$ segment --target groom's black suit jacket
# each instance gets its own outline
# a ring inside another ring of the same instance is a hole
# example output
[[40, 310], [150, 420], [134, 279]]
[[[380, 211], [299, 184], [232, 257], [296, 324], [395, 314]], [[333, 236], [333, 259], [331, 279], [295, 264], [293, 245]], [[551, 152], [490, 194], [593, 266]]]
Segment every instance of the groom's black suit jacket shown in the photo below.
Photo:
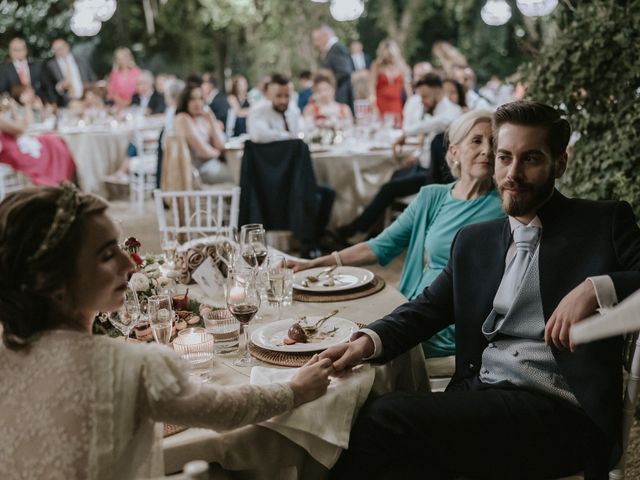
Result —
[[[383, 346], [383, 361], [393, 358], [434, 334], [452, 322], [456, 324], [456, 369], [450, 388], [478, 375], [483, 351], [488, 343], [481, 331], [481, 325], [492, 310], [493, 301], [504, 272], [506, 252], [512, 240], [508, 218], [467, 226], [459, 232], [452, 245], [449, 263], [439, 277], [419, 296], [368, 327], [380, 336]], [[538, 212], [542, 225], [539, 256], [540, 286], [545, 322], [549, 319], [562, 298], [587, 277], [606, 274], [612, 278], [619, 302], [640, 287], [640, 232], [630, 207], [626, 202], [598, 202], [565, 198], [556, 190], [552, 197]], [[621, 337], [616, 337], [579, 346], [575, 352], [552, 348], [558, 367], [585, 412], [604, 433], [612, 449], [612, 462], [620, 455], [622, 382], [621, 367]]]

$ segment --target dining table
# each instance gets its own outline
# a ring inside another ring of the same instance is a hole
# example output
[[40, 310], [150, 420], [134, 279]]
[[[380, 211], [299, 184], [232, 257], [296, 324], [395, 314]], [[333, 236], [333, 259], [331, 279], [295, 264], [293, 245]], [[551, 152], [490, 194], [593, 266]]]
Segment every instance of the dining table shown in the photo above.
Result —
[[[310, 143], [309, 147], [317, 183], [331, 187], [336, 194], [328, 227], [334, 228], [351, 222], [372, 200], [382, 185], [389, 181], [393, 172], [401, 166], [398, 160], [393, 157], [392, 141], [397, 135], [392, 134], [382, 139], [346, 137], [337, 143], [327, 145]], [[242, 140], [230, 139], [225, 146], [225, 158], [233, 177], [234, 183], [239, 185], [243, 152]]]
[[[186, 462], [197, 459], [217, 464], [225, 470], [231, 478], [266, 480], [319, 480], [327, 478], [329, 468], [337, 459], [341, 449], [327, 445], [310, 434], [298, 432], [290, 435], [265, 423], [258, 425], [251, 425], [225, 432], [199, 428], [190, 428], [164, 438], [163, 447], [166, 475], [180, 471]], [[282, 310], [282, 319], [326, 314], [338, 309], [338, 316], [366, 326], [406, 301], [405, 297], [392, 285], [385, 285], [383, 289], [373, 295], [353, 300], [324, 303], [311, 303], [294, 301]], [[428, 391], [429, 385], [422, 349], [418, 346], [385, 364], [365, 364], [371, 379], [363, 395], [378, 395], [397, 390], [414, 391]], [[249, 383], [252, 374], [251, 367], [240, 367], [233, 364], [239, 353], [214, 356], [209, 378], [212, 383], [228, 386]], [[209, 297], [196, 285], [189, 285], [189, 297], [212, 306], [225, 306], [221, 287], [219, 293]], [[262, 319], [252, 326], [253, 330], [276, 320], [276, 309], [267, 305], [261, 308]], [[320, 421], [338, 413], [324, 410], [320, 399], [315, 401], [314, 413]], [[257, 366], [281, 368], [257, 360]], [[326, 456], [327, 447], [331, 455]]]

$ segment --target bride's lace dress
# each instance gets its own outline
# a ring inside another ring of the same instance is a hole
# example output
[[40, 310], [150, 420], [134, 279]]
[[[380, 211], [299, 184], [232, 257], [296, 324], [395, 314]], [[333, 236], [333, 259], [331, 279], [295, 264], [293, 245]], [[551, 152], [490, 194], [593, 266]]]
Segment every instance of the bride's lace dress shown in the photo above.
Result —
[[189, 381], [187, 368], [170, 349], [154, 344], [149, 345], [131, 344], [78, 332], [56, 330], [45, 334], [26, 352], [10, 351], [0, 344], [0, 479], [128, 479], [162, 475], [161, 422], [213, 428], [223, 430], [261, 421], [290, 409], [293, 405], [293, 393], [287, 384], [229, 387], [195, 384]]

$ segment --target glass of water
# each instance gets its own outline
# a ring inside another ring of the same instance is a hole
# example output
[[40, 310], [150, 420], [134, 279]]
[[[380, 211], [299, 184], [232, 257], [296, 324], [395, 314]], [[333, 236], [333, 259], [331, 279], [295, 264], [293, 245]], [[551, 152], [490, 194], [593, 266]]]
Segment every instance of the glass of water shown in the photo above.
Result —
[[214, 343], [214, 354], [222, 354], [231, 353], [237, 351], [239, 347], [240, 324], [227, 308], [212, 311], [203, 319], [205, 326], [207, 332], [213, 335]]
[[111, 324], [119, 330], [127, 341], [132, 330], [139, 323], [141, 312], [136, 292], [131, 287], [127, 287], [124, 298], [123, 305], [116, 311], [110, 313], [108, 317]]

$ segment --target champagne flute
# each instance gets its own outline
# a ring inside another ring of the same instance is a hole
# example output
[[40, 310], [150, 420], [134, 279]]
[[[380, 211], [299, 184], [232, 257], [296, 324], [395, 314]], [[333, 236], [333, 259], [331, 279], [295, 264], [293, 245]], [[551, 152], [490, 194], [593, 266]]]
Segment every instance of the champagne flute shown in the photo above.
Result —
[[254, 364], [249, 351], [249, 338], [248, 325], [257, 313], [260, 306], [260, 296], [255, 284], [255, 280], [253, 271], [247, 270], [235, 270], [229, 272], [225, 294], [227, 307], [233, 316], [240, 322], [242, 330], [244, 333], [244, 348], [242, 357], [233, 363], [238, 366], [250, 366]]
[[121, 332], [127, 342], [132, 330], [140, 320], [141, 312], [136, 292], [131, 287], [127, 287], [122, 306], [116, 311], [109, 313], [109, 320], [112, 325]]
[[170, 295], [156, 295], [148, 298], [148, 309], [149, 319], [154, 337], [157, 342], [163, 344], [169, 344], [171, 338], [173, 326], [173, 316], [174, 318]]
[[175, 265], [176, 252], [178, 247], [178, 243], [171, 235], [162, 241], [161, 248], [168, 266], [173, 268]]
[[269, 263], [267, 272], [268, 276], [270, 292], [277, 305], [277, 320], [281, 320], [281, 309], [285, 294], [285, 279], [286, 261], [284, 257], [280, 255], [275, 255], [269, 259]]

